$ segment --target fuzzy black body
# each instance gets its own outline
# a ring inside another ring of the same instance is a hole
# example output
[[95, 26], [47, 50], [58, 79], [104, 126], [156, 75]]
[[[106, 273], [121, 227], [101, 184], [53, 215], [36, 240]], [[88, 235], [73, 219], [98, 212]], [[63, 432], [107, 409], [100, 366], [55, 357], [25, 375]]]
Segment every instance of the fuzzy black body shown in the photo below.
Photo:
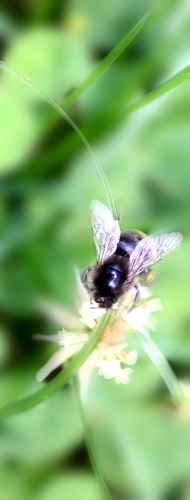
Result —
[[114, 303], [126, 292], [126, 288], [128, 272], [128, 259], [122, 257], [122, 256], [114, 254], [114, 255], [107, 259], [102, 265], [98, 265], [94, 268], [93, 275], [93, 287], [94, 293], [93, 293], [95, 301], [100, 305], [98, 307], [111, 308]]
[[93, 293], [95, 301], [99, 304], [99, 307], [110, 308], [117, 302], [119, 298], [127, 292], [130, 287], [134, 285], [134, 279], [129, 281], [129, 258], [136, 246], [142, 238], [147, 237], [144, 233], [134, 230], [122, 232], [115, 252], [112, 256], [105, 260], [103, 264], [99, 264], [94, 268], [92, 277]]

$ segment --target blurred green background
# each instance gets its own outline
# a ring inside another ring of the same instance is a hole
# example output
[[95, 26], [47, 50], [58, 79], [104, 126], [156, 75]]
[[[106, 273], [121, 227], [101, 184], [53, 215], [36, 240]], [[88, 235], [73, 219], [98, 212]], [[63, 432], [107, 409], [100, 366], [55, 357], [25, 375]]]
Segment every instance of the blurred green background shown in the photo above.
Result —
[[[122, 211], [122, 228], [138, 228], [148, 233], [177, 230], [184, 234], [184, 242], [179, 250], [157, 266], [157, 275], [152, 287], [153, 295], [162, 299], [164, 309], [157, 317], [156, 333], [151, 334], [185, 387], [186, 400], [180, 408], [174, 407], [160, 376], [137, 343], [139, 357], [129, 386], [115, 386], [114, 382], [94, 376], [86, 408], [86, 413], [95, 451], [113, 498], [143, 500], [186, 500], [190, 498], [190, 334], [189, 288], [190, 274], [189, 258], [190, 180], [190, 83], [186, 83], [136, 112], [130, 113], [130, 107], [160, 84], [190, 63], [190, 3], [184, 0], [102, 1], [71, 0], [67, 2], [48, 0], [28, 2], [3, 0], [0, 12], [0, 42], [1, 58], [18, 71], [29, 77], [62, 106], [72, 90], [78, 87], [107, 54], [135, 25], [148, 10], [152, 14], [143, 29], [107, 72], [83, 93], [67, 111], [83, 132], [95, 150], [108, 178], [118, 209]], [[0, 300], [0, 404], [4, 404], [38, 389], [35, 373], [56, 348], [36, 341], [31, 337], [35, 332], [50, 333], [57, 331], [57, 326], [35, 309], [36, 299], [45, 297], [60, 305], [72, 306], [74, 283], [72, 264], [84, 269], [95, 259], [89, 220], [89, 203], [95, 198], [107, 202], [103, 187], [91, 157], [74, 130], [33, 90], [9, 75], [1, 73], [0, 88]], [[0, 423], [0, 495], [3, 500], [36, 498], [40, 500], [81, 499], [101, 500], [103, 496], [93, 475], [84, 443], [80, 417], [73, 388], [69, 385], [45, 403], [28, 412]], [[136, 343], [131, 335], [130, 345]]]

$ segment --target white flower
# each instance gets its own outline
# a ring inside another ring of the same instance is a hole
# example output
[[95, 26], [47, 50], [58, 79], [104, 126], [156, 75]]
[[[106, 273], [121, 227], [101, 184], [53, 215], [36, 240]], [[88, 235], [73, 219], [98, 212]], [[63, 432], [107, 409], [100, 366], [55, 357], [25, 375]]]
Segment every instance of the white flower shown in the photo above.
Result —
[[[134, 298], [136, 291], [132, 289], [124, 298], [119, 305], [113, 312], [113, 318], [110, 324], [103, 333], [102, 339], [96, 348], [80, 368], [78, 373], [83, 395], [86, 393], [91, 375], [94, 368], [98, 369], [98, 374], [108, 379], [114, 379], [117, 384], [128, 384], [133, 371], [131, 365], [135, 364], [137, 360], [137, 354], [136, 350], [126, 351], [128, 344], [127, 339], [128, 333], [132, 328], [142, 333], [145, 327], [151, 327], [150, 316], [152, 312], [162, 309], [159, 299], [149, 299], [150, 292], [145, 287], [140, 287], [140, 303], [134, 304]], [[45, 336], [39, 335], [35, 338], [57, 342], [59, 349], [39, 371], [37, 375], [37, 380], [42, 381], [50, 373], [69, 359], [81, 349], [88, 340], [98, 318], [106, 313], [105, 309], [99, 307], [91, 302], [89, 295], [83, 285], [78, 272], [76, 273], [78, 293], [78, 317], [65, 310], [61, 310], [56, 306], [41, 301], [40, 307], [54, 319], [63, 322], [65, 328], [58, 332], [58, 334], [51, 336]]]
[[152, 317], [149, 315], [153, 312], [159, 311], [162, 310], [162, 305], [160, 299], [156, 298], [148, 301], [143, 304], [143, 305], [136, 307], [131, 311], [127, 312], [128, 311], [124, 311], [122, 314], [123, 319], [127, 321], [131, 328], [140, 332], [143, 332], [145, 327], [152, 330], [153, 326]]

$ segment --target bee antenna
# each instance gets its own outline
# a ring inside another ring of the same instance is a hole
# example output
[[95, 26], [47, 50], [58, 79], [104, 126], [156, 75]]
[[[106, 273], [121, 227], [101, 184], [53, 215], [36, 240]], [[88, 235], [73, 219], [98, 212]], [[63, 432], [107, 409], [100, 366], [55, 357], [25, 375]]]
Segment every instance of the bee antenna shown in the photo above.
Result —
[[92, 147], [86, 138], [83, 133], [76, 124], [64, 110], [55, 102], [53, 98], [52, 98], [35, 83], [27, 77], [19, 72], [18, 72], [9, 66], [4, 62], [0, 60], [0, 69], [7, 73], [8, 73], [15, 77], [19, 79], [24, 83], [31, 87], [31, 88], [39, 93], [46, 101], [46, 102], [58, 112], [76, 132], [87, 149], [96, 167], [102, 181], [110, 209], [117, 219], [118, 215], [116, 207], [109, 183], [102, 167], [99, 160]]

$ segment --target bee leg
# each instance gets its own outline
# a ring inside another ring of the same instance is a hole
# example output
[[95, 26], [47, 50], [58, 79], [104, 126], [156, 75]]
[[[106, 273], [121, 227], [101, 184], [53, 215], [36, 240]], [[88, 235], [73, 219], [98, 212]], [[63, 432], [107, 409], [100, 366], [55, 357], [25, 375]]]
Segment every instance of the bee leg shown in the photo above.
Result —
[[134, 298], [132, 302], [129, 306], [128, 311], [129, 313], [136, 305], [136, 304], [140, 298], [140, 290], [138, 285], [136, 283], [134, 286], [135, 293]]
[[140, 298], [140, 289], [138, 285], [136, 283], [134, 287], [135, 289], [135, 295], [133, 304], [136, 304]]
[[82, 283], [86, 289], [89, 293], [92, 292], [93, 288], [93, 286], [92, 282], [90, 278], [90, 273], [92, 270], [92, 268], [88, 268], [82, 272], [81, 275], [81, 279]]
[[87, 280], [88, 276], [89, 269], [87, 269], [82, 272], [81, 273], [81, 280], [83, 285], [84, 285], [87, 290], [89, 289], [88, 286]]

